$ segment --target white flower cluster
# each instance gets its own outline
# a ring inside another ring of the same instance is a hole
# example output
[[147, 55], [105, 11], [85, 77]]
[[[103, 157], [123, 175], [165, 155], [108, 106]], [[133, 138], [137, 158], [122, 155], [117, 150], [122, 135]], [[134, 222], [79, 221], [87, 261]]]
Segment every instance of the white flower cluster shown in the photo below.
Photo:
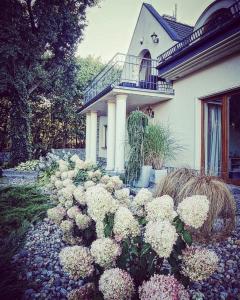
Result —
[[133, 214], [138, 216], [141, 217], [145, 215], [145, 211], [144, 207], [145, 207], [147, 203], [153, 200], [153, 196], [151, 192], [147, 189], [146, 188], [142, 188], [137, 194], [134, 198], [132, 203], [131, 204], [131, 210], [133, 213]]
[[152, 248], [159, 256], [160, 257], [168, 258], [170, 255], [172, 251], [173, 246], [175, 243], [177, 239], [177, 235], [175, 227], [167, 220], [163, 220], [165, 221], [161, 221], [151, 222], [147, 223], [144, 238], [145, 238], [145, 242], [150, 244]]
[[48, 218], [52, 220], [54, 223], [58, 224], [62, 223], [61, 222], [64, 218], [66, 214], [66, 210], [62, 207], [61, 206], [58, 206], [48, 209], [47, 214]]
[[115, 212], [118, 206], [117, 202], [107, 190], [102, 187], [97, 186], [95, 187], [96, 186], [89, 188], [86, 192], [86, 196], [88, 207], [88, 213], [91, 218], [95, 221], [103, 221], [105, 217], [106, 214]]
[[120, 207], [119, 207], [115, 214], [113, 230], [115, 237], [116, 240], [119, 241], [128, 237], [135, 237], [140, 234], [140, 227], [138, 221], [134, 217], [130, 210], [127, 208], [122, 206]]
[[99, 170], [95, 170], [97, 171], [88, 171], [88, 176], [89, 180], [94, 181], [92, 182], [97, 182], [101, 179], [102, 175], [102, 172]]
[[130, 207], [131, 202], [130, 197], [130, 192], [129, 188], [121, 188], [123, 189], [115, 190], [115, 191], [114, 195], [119, 202], [122, 206]]
[[80, 230], [84, 230], [89, 227], [91, 223], [91, 219], [88, 215], [80, 213], [79, 213], [75, 216], [75, 220], [76, 224]]
[[85, 190], [86, 190], [96, 185], [96, 183], [91, 180], [89, 180], [85, 182], [84, 185]]
[[62, 265], [64, 270], [69, 273], [71, 277], [75, 279], [84, 278], [89, 276], [93, 273], [94, 269], [93, 264], [93, 257], [92, 257], [88, 248], [80, 246], [74, 246], [70, 247], [66, 247], [59, 253], [60, 262]]
[[169, 196], [168, 195], [164, 195], [164, 196], [156, 198], [146, 204], [145, 207], [147, 215], [146, 218], [147, 221], [157, 221], [168, 220], [171, 222], [177, 214], [174, 210], [174, 203], [173, 199]]
[[156, 299], [163, 300], [190, 300], [190, 297], [187, 291], [182, 284], [177, 281], [178, 280], [173, 277], [175, 276], [168, 276], [156, 274], [154, 274], [148, 281], [144, 281], [141, 287], [139, 287], [139, 296], [140, 300], [158, 300]]
[[121, 249], [119, 245], [113, 240], [109, 238], [101, 238], [103, 239], [98, 239], [93, 242], [91, 246], [91, 253], [94, 258], [95, 262], [101, 266], [101, 267], [106, 268], [113, 267], [115, 264], [116, 259], [121, 253]]
[[125, 271], [118, 268], [113, 268], [115, 269], [111, 269], [104, 271], [104, 272], [101, 276], [99, 282], [99, 289], [103, 294], [105, 300], [130, 300], [132, 297], [134, 293], [134, 284], [132, 279], [130, 275]]
[[74, 198], [80, 205], [84, 205], [86, 204], [86, 200], [84, 188], [82, 186], [78, 186], [74, 191], [73, 194]]
[[216, 270], [218, 266], [218, 257], [215, 252], [207, 249], [194, 247], [190, 247], [185, 250], [184, 251], [182, 257], [182, 273], [186, 276], [188, 276], [191, 280], [196, 281], [198, 281], [206, 279], [212, 275]]
[[113, 190], [118, 190], [122, 188], [123, 184], [122, 180], [117, 176], [111, 176], [105, 175], [101, 178], [100, 183], [104, 184], [104, 186], [108, 192], [112, 193], [115, 191]]
[[58, 159], [59, 170], [60, 172], [64, 172], [68, 171], [68, 167], [69, 165], [67, 161], [60, 159], [59, 161]]
[[206, 196], [199, 195], [195, 195], [195, 196], [185, 198], [179, 204], [177, 208], [177, 211], [181, 219], [185, 224], [190, 226], [196, 229], [200, 228], [203, 224], [207, 217], [209, 209], [209, 201]]
[[67, 220], [65, 220], [61, 222], [60, 227], [62, 230], [64, 234], [72, 234], [73, 229], [74, 225], [73, 221]]
[[80, 213], [81, 213], [81, 211], [78, 206], [74, 205], [76, 206], [73, 206], [67, 210], [67, 216], [71, 219], [75, 219], [76, 215]]

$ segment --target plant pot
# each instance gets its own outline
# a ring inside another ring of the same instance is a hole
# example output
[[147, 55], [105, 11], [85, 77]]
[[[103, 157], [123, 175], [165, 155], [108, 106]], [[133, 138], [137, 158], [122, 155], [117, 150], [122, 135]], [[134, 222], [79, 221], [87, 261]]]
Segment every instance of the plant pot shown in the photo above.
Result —
[[162, 180], [164, 179], [167, 174], [167, 169], [162, 169], [160, 170], [155, 170], [155, 176], [154, 183], [157, 184]]
[[146, 166], [142, 166], [141, 173], [139, 179], [134, 185], [135, 187], [140, 188], [147, 188], [149, 185], [150, 178], [152, 171], [152, 166], [148, 165]]

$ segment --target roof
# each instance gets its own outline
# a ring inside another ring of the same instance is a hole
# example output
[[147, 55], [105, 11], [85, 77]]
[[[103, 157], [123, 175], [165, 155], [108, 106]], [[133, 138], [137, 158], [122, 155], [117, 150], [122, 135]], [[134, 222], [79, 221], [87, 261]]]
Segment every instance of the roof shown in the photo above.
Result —
[[176, 21], [170, 20], [161, 16], [155, 9], [152, 5], [147, 3], [143, 3], [143, 4], [158, 22], [165, 30], [174, 41], [180, 41], [193, 32], [193, 27], [189, 25], [184, 24]]

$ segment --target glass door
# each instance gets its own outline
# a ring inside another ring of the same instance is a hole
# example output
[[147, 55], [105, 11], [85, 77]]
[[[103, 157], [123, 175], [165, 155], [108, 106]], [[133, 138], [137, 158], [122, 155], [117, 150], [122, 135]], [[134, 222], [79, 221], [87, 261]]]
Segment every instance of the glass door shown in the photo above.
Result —
[[221, 176], [222, 166], [222, 103], [221, 99], [215, 99], [217, 100], [212, 100], [205, 103], [205, 173], [212, 176]]
[[228, 178], [231, 183], [240, 185], [240, 92], [239, 92], [228, 96], [228, 160], [227, 158], [228, 166]]

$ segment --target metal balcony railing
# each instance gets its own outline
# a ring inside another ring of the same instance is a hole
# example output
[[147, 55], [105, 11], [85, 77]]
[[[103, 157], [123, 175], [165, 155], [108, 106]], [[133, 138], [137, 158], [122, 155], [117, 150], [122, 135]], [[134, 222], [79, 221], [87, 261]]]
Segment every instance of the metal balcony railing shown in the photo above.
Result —
[[84, 93], [84, 104], [99, 97], [107, 92], [114, 87], [119, 87], [135, 89], [142, 89], [159, 91], [160, 93], [169, 94], [174, 94], [173, 88], [171, 83], [168, 83], [162, 80], [158, 76], [158, 72], [156, 68], [158, 61], [150, 59], [143, 58], [131, 55], [127, 55], [118, 53], [113, 58], [100, 73], [96, 76], [85, 90]]
[[233, 5], [228, 8], [226, 8], [224, 14], [220, 15], [217, 17], [212, 19], [198, 29], [188, 36], [163, 53], [157, 58], [159, 67], [166, 62], [176, 55], [180, 53], [184, 50], [196, 44], [197, 42], [210, 37], [219, 32], [221, 32], [230, 25], [236, 23], [234, 22], [239, 22], [240, 14], [240, 1], [236, 1]]

